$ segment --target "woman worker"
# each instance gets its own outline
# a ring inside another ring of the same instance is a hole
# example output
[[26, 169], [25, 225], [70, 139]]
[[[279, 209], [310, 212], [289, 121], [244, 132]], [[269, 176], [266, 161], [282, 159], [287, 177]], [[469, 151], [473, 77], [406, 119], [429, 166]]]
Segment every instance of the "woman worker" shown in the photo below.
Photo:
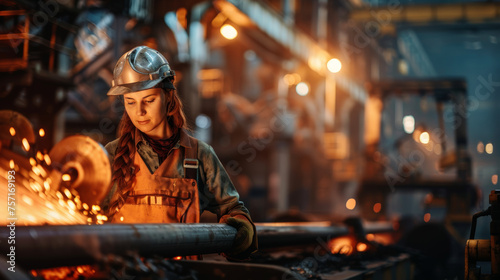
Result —
[[207, 144], [188, 135], [186, 131], [186, 121], [181, 102], [173, 85], [174, 74], [165, 58], [157, 51], [145, 46], [139, 46], [125, 53], [116, 64], [111, 88], [107, 95], [123, 96], [125, 110], [119, 126], [119, 138], [109, 143], [105, 147], [109, 154], [112, 165], [112, 189], [103, 203], [103, 209], [113, 223], [198, 223], [202, 212], [208, 210], [216, 214], [219, 222], [228, 224], [236, 228], [237, 232], [232, 250], [227, 252], [229, 256], [238, 259], [244, 258], [257, 249], [256, 232], [248, 211], [239, 199], [239, 195], [213, 149]]

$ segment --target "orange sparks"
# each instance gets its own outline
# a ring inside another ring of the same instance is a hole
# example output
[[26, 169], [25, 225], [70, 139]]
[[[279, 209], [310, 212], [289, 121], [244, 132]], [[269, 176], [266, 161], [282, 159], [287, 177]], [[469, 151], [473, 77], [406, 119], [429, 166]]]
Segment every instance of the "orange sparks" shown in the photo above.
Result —
[[23, 146], [26, 151], [29, 151], [30, 149], [30, 145], [27, 139], [25, 138], [23, 138], [22, 141]]

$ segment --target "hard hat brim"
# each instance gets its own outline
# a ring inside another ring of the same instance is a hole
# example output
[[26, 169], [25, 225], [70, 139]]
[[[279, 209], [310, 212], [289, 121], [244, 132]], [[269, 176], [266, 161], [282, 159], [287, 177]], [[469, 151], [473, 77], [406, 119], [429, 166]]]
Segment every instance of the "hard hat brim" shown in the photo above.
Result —
[[[108, 91], [107, 95], [110, 96], [124, 95], [125, 94], [144, 90], [153, 88], [155, 87], [165, 79], [158, 79], [156, 80], [152, 80], [139, 82], [135, 83], [118, 85], [114, 86]], [[164, 83], [164, 88], [173, 89], [175, 90], [175, 88], [171, 82], [166, 82], [168, 83]]]

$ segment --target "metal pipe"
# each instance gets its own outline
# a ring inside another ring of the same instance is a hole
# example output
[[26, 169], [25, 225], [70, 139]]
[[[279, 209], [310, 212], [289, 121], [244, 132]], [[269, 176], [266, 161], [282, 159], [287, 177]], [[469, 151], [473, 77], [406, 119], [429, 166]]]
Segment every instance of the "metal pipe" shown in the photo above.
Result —
[[[223, 252], [228, 250], [231, 246], [236, 233], [236, 228], [223, 224], [107, 224], [103, 225], [46, 226], [16, 226], [15, 231], [15, 243], [14, 250], [16, 263], [25, 269], [29, 269], [90, 264], [103, 259], [107, 254], [122, 255], [132, 252], [136, 252], [142, 256], [160, 255], [166, 257], [183, 256]], [[1, 227], [0, 232], [1, 242], [0, 246], [1, 252], [10, 252], [12, 246], [3, 241], [7, 241], [11, 230], [7, 227]]]
[[290, 226], [256, 226], [257, 229], [258, 243], [260, 249], [273, 248], [285, 246], [291, 246], [309, 244], [320, 242], [328, 241], [329, 239], [349, 234], [349, 231], [347, 227], [332, 226], [328, 227]]
[[[130, 252], [135, 252], [142, 256], [148, 256], [159, 255], [163, 257], [170, 257], [227, 252], [231, 247], [236, 234], [236, 228], [223, 224], [104, 224], [106, 225], [19, 226], [15, 227], [15, 254], [16, 262], [25, 269], [31, 269], [88, 264], [97, 262], [109, 254], [124, 255]], [[256, 226], [260, 249], [318, 243], [323, 246], [329, 239], [349, 234], [348, 228], [343, 226], [316, 227], [306, 226]], [[0, 240], [7, 240], [12, 230], [8, 227], [1, 227], [0, 232]], [[382, 232], [383, 227], [375, 225], [366, 227], [366, 233]], [[0, 248], [2, 252], [9, 252], [11, 245], [1, 241]], [[393, 228], [385, 227], [389, 232]]]

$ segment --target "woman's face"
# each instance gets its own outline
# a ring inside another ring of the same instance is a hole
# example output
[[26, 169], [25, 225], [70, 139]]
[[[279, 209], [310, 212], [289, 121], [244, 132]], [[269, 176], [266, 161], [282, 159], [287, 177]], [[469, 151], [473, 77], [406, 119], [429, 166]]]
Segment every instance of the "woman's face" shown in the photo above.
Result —
[[124, 102], [126, 111], [134, 126], [144, 133], [152, 137], [157, 137], [161, 139], [166, 138], [165, 116], [166, 117], [165, 95], [162, 89], [155, 88], [129, 93], [124, 95]]

